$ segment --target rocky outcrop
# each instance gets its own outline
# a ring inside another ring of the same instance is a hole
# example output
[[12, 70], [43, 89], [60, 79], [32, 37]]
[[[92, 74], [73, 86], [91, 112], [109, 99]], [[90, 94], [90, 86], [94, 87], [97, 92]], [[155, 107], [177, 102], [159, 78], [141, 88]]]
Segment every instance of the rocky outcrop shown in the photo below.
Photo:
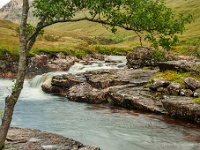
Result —
[[163, 61], [169, 60], [173, 60], [174, 58], [174, 56], [173, 55], [169, 55], [167, 52], [159, 50], [155, 50], [154, 48], [150, 47], [135, 47], [132, 52], [129, 52], [126, 57], [127, 59], [127, 67], [135, 69], [145, 67], [154, 67], [158, 65], [158, 62]]
[[184, 97], [170, 96], [166, 96], [162, 101], [163, 107], [167, 112], [169, 115], [175, 117], [189, 120], [193, 121], [197, 123], [200, 123], [200, 105], [193, 102], [193, 98], [189, 97]]
[[70, 74], [64, 75], [55, 76], [52, 78], [51, 85], [43, 84], [42, 87], [43, 91], [50, 93], [51, 93], [62, 96], [66, 96], [69, 100], [74, 101], [93, 103], [103, 103], [108, 102], [107, 99], [108, 92], [116, 88], [126, 88], [124, 87], [130, 84], [135, 85], [142, 85], [146, 82], [148, 82], [148, 79], [158, 71], [156, 70], [139, 70], [119, 69], [115, 69], [111, 70], [105, 69], [100, 70], [90, 71], [83, 73], [71, 76], [73, 75], [68, 75]]
[[163, 71], [170, 70], [174, 70], [178, 72], [188, 72], [192, 74], [199, 75], [200, 73], [199, 69], [200, 67], [200, 62], [196, 61], [179, 60], [180, 61], [175, 61], [159, 62], [158, 65], [160, 70]]
[[165, 79], [163, 78], [157, 78], [151, 81], [150, 86], [149, 84], [149, 89], [153, 90], [154, 91], [161, 92], [163, 94], [168, 95], [179, 96], [196, 97], [200, 97], [200, 81], [197, 80], [191, 77], [183, 78], [184, 84], [176, 83], [171, 83]]
[[[31, 78], [37, 75], [43, 74], [48, 72], [61, 71], [67, 71], [77, 60], [76, 58], [68, 55], [64, 55], [63, 53], [58, 53], [54, 55], [51, 55], [42, 53], [28, 59], [27, 64], [28, 64], [27, 71], [27, 78]], [[0, 77], [3, 78], [15, 78], [15, 77], [17, 73], [18, 62], [17, 60], [13, 58], [12, 58], [8, 53], [7, 58], [3, 59], [0, 60]]]
[[39, 130], [28, 129], [14, 128], [10, 128], [8, 133], [6, 142], [6, 146], [5, 150], [9, 149], [22, 150], [51, 150], [49, 149], [56, 150], [100, 150], [100, 148], [92, 146], [86, 146], [79, 142], [72, 139], [67, 138], [56, 134], [45, 132], [43, 132]]
[[116, 88], [110, 91], [108, 95], [108, 102], [113, 105], [131, 109], [143, 110], [144, 111], [158, 113], [163, 113], [162, 105], [160, 100], [155, 98], [152, 94], [153, 93], [149, 93], [148, 90], [147, 90], [142, 87], [128, 87], [124, 88]]
[[[0, 9], [0, 19], [7, 20], [9, 20], [15, 23], [19, 24], [21, 19], [21, 10], [23, 2], [20, 0], [12, 0], [9, 2]], [[34, 17], [33, 16], [32, 12], [33, 8], [31, 6], [29, 16], [29, 23], [34, 24], [36, 23], [37, 19]], [[29, 3], [32, 3], [33, 1], [34, 0], [29, 0]]]
[[[193, 101], [193, 96], [198, 97], [200, 94], [200, 89], [198, 88], [198, 84], [193, 84], [199, 82], [194, 79], [185, 78], [185, 83], [188, 86], [177, 83], [172, 83], [163, 78], [156, 79], [150, 84], [149, 88], [146, 88], [146, 84], [149, 80], [158, 70], [126, 69], [115, 69], [111, 70], [105, 69], [100, 70], [90, 71], [74, 75], [68, 74], [61, 75], [52, 77], [51, 84], [43, 84], [42, 87], [43, 91], [54, 94], [67, 97], [71, 101], [91, 103], [99, 104], [100, 103], [108, 103], [115, 106], [122, 107], [129, 109], [134, 109], [161, 114], [167, 114], [171, 116], [175, 116], [179, 118], [183, 118], [189, 120], [199, 123], [200, 118], [199, 114], [200, 106]], [[197, 85], [191, 89], [187, 89], [192, 85]], [[169, 96], [171, 95], [177, 95], [175, 96]], [[187, 96], [192, 96], [192, 97], [185, 97]]]

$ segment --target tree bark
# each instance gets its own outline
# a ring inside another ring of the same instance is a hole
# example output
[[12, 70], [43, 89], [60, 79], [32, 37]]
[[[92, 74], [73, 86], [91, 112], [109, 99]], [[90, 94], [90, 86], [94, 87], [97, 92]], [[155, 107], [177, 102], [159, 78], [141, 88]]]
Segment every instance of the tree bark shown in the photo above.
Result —
[[2, 122], [0, 128], [0, 150], [4, 148], [5, 144], [6, 137], [12, 120], [12, 117], [15, 105], [23, 88], [24, 81], [26, 73], [27, 59], [27, 42], [26, 27], [28, 15], [29, 7], [29, 1], [27, 0], [23, 0], [22, 15], [22, 17], [20, 29], [20, 50], [18, 66], [18, 72], [16, 82], [12, 90], [12, 91], [11, 95], [6, 97], [5, 101], [5, 105], [3, 117]]

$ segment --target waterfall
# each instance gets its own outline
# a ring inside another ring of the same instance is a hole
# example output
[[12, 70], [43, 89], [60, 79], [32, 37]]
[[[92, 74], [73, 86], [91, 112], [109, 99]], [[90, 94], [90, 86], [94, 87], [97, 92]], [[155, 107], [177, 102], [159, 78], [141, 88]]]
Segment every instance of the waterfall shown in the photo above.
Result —
[[38, 75], [31, 80], [29, 82], [30, 87], [40, 87], [43, 83], [50, 84], [51, 78], [52, 80], [52, 74], [48, 73], [40, 75]]
[[[88, 62], [84, 62], [84, 61], [76, 63], [72, 66], [70, 68], [67, 72], [50, 72], [42, 75], [38, 75], [35, 77], [30, 81], [29, 82], [30, 87], [34, 87], [37, 88], [41, 86], [41, 85], [45, 83], [45, 84], [49, 85], [51, 84], [51, 80], [54, 75], [59, 75], [69, 73], [73, 74], [82, 73], [88, 71], [90, 71], [100, 69], [114, 69], [125, 68], [126, 66], [126, 57], [124, 56], [106, 56], [111, 60], [112, 60], [116, 61], [116, 62], [111, 62], [100, 61]], [[117, 61], [120, 61], [122, 62], [117, 62]]]

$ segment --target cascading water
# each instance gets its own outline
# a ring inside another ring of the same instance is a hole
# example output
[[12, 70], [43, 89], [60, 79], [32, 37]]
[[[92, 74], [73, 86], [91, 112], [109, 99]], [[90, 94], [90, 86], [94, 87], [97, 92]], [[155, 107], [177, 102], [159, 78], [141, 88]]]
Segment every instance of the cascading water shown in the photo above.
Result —
[[[179, 150], [177, 149], [186, 150], [195, 150], [200, 149], [200, 132], [198, 126], [168, 118], [163, 116], [159, 116], [151, 114], [143, 114], [140, 112], [113, 108], [103, 105], [90, 105], [82, 103], [78, 103], [69, 101], [65, 98], [43, 93], [39, 87], [43, 82], [47, 82], [51, 77], [52, 75], [66, 73], [66, 72], [55, 73], [50, 73], [37, 77], [30, 82], [26, 81], [25, 85], [15, 109], [12, 125], [13, 126], [38, 129], [63, 135], [74, 139], [88, 145], [93, 145], [101, 147], [102, 150], [154, 150]], [[103, 68], [107, 67], [114, 68], [118, 68], [119, 64], [110, 65], [103, 62], [96, 63], [85, 65], [77, 63], [68, 71], [71, 73], [75, 73], [91, 69]], [[13, 84], [11, 80], [0, 79], [0, 111], [4, 106], [4, 98], [8, 95]]]
[[[109, 59], [116, 61], [117, 62], [107, 62], [107, 63], [104, 61], [97, 61], [86, 63], [84, 62], [80, 63], [76, 63], [71, 67], [70, 68], [67, 72], [50, 72], [42, 75], [38, 75], [29, 82], [30, 86], [33, 87], [40, 87], [42, 83], [47, 82], [48, 84], [51, 80], [53, 75], [58, 75], [66, 73], [74, 74], [81, 73], [88, 71], [100, 69], [116, 69], [125, 68], [126, 66], [126, 57], [122, 56], [108, 56]], [[120, 61], [118, 64], [117, 61]]]

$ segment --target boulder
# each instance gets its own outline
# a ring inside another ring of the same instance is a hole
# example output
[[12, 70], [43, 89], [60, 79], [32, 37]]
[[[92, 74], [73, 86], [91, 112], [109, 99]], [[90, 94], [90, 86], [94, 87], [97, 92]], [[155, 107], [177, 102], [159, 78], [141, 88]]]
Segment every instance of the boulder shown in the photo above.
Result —
[[105, 60], [105, 56], [100, 54], [86, 54], [83, 58], [82, 60], [87, 62], [92, 61], [104, 61]]
[[177, 61], [173, 61], [159, 62], [158, 64], [159, 68], [161, 71], [172, 70], [179, 72], [190, 72], [192, 74], [199, 75], [200, 73], [199, 69], [200, 67], [200, 62], [192, 61], [183, 60], [179, 60]]
[[81, 79], [71, 74], [62, 74], [64, 75], [59, 75], [53, 76], [52, 80], [51, 82], [52, 86], [58, 86], [64, 88], [69, 88], [77, 84], [80, 84], [82, 82]]
[[191, 97], [173, 96], [166, 96], [162, 101], [163, 106], [165, 110], [166, 110], [169, 115], [174, 117], [181, 118], [193, 121], [199, 123], [200, 123], [200, 105], [193, 102], [193, 98]]
[[177, 96], [180, 95], [181, 88], [182, 89], [184, 89], [184, 86], [178, 83], [171, 83], [167, 88], [168, 93], [169, 95], [173, 95]]
[[147, 92], [141, 87], [129, 87], [127, 88], [118, 88], [111, 90], [108, 94], [108, 101], [111, 105], [118, 106], [131, 109], [135, 109], [144, 111], [158, 113], [162, 113], [163, 111], [161, 101], [157, 99], [153, 96], [148, 92]]
[[[77, 60], [75, 57], [69, 56], [62, 53], [54, 54], [55, 55], [51, 54], [39, 53], [41, 54], [38, 54], [33, 57], [28, 58], [27, 63], [27, 78], [31, 78], [37, 75], [40, 75], [48, 72], [59, 71], [67, 71]], [[18, 65], [18, 61], [17, 58], [14, 58], [9, 55], [11, 54], [8, 54], [7, 57], [8, 58], [0, 59], [0, 77], [3, 78], [15, 78], [17, 74]]]
[[77, 60], [76, 58], [71, 56], [65, 55], [61, 53], [58, 54], [54, 56], [51, 56], [47, 54], [39, 54], [34, 57], [33, 57], [29, 59], [28, 68], [27, 76], [31, 77], [36, 75], [45, 73], [49, 72], [60, 71], [67, 71]]
[[127, 59], [127, 67], [130, 68], [136, 69], [138, 68], [147, 67], [149, 66], [156, 67], [160, 61], [173, 60], [173, 57], [169, 54], [166, 52], [162, 50], [155, 50], [154, 48], [150, 47], [144, 47], [138, 46], [133, 49], [133, 51], [129, 52], [126, 57]]
[[87, 72], [74, 75], [70, 74], [66, 74], [54, 76], [51, 81], [51, 84], [47, 83], [42, 85], [42, 90], [45, 92], [67, 97], [70, 99], [69, 100], [82, 102], [95, 103], [102, 103], [106, 102], [106, 95], [110, 89], [114, 88], [112, 87], [127, 85], [131, 83], [133, 85], [140, 85], [144, 83], [144, 80], [147, 81], [158, 71], [154, 70], [141, 70], [119, 69], [112, 69], [114, 70], [106, 69], [103, 69], [99, 70], [89, 71]]
[[93, 103], [97, 104], [98, 103], [102, 103], [106, 102], [106, 97], [105, 97], [108, 91], [109, 90], [100, 90], [92, 87], [90, 84], [86, 83], [82, 83], [78, 85], [76, 85], [70, 88], [68, 92], [66, 97], [70, 100], [73, 101], [82, 102]]
[[147, 83], [150, 78], [157, 73], [157, 70], [145, 70], [137, 69], [139, 70], [121, 69], [116, 69], [110, 70], [106, 69], [102, 69], [102, 70], [91, 71], [84, 73], [84, 75], [88, 83], [92, 85], [94, 87], [100, 89], [106, 88], [112, 86], [130, 84], [128, 83], [137, 84], [142, 84]]
[[181, 88], [180, 93], [181, 96], [185, 96], [189, 97], [193, 96], [193, 91], [189, 89], [182, 89]]
[[185, 78], [184, 81], [186, 88], [188, 88], [194, 91], [195, 90], [199, 88], [200, 88], [200, 81], [198, 81], [195, 79], [191, 77], [187, 77], [189, 78]]
[[157, 78], [153, 80], [153, 81], [149, 86], [150, 89], [155, 90], [156, 90], [161, 87], [165, 88], [171, 83], [164, 78]]
[[200, 88], [199, 88], [195, 90], [194, 93], [194, 97], [198, 97], [196, 98], [200, 97]]
[[130, 68], [136, 69], [139, 68], [146, 66], [155, 66], [155, 63], [152, 58], [153, 52], [153, 48], [147, 47], [137, 47], [133, 49], [133, 51], [128, 53], [126, 57], [127, 59], [127, 67]]
[[38, 130], [29, 129], [13, 128], [14, 127], [10, 128], [7, 136], [6, 145], [6, 149], [21, 150], [100, 150], [100, 148], [92, 146], [86, 146], [79, 142], [69, 138], [63, 137], [63, 136], [51, 133], [45, 132]]

